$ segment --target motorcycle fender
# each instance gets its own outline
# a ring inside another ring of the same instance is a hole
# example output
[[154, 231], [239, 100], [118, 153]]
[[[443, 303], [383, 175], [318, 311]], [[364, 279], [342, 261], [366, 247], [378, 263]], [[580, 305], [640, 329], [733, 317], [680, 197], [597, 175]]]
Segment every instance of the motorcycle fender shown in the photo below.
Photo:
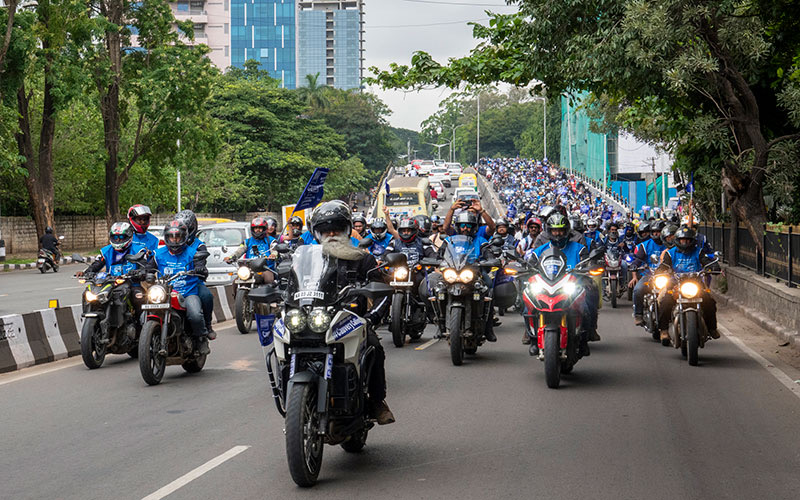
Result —
[[146, 319], [149, 321], [150, 320], [156, 321], [161, 325], [163, 320], [162, 320], [161, 316], [152, 314], [151, 315], [147, 315]]
[[288, 382], [287, 387], [287, 401], [293, 389], [295, 384], [300, 385], [312, 385], [318, 388], [318, 410], [321, 414], [327, 412], [327, 381], [323, 378], [309, 371], [302, 371], [294, 374]]
[[336, 343], [341, 343], [344, 347], [344, 361], [359, 367], [358, 358], [360, 351], [360, 347], [366, 340], [367, 331], [366, 326], [366, 320], [352, 312], [347, 310], [340, 310], [334, 317], [326, 335], [326, 343], [329, 345]]

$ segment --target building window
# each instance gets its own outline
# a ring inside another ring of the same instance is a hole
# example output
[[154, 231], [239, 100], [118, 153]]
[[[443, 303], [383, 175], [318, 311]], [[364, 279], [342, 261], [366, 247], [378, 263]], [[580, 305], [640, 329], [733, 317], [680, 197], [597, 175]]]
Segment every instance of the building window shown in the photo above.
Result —
[[195, 39], [196, 38], [204, 38], [206, 37], [205, 30], [205, 24], [194, 24], [193, 26]]
[[224, 0], [224, 9], [226, 12], [229, 11], [229, 0]]
[[203, 14], [205, 1], [203, 0], [190, 0], [190, 14], [198, 15]]
[[229, 23], [224, 23], [224, 34], [229, 34]]
[[225, 57], [229, 57], [230, 50], [230, 46], [226, 45], [224, 48], [224, 55]]
[[269, 55], [270, 49], [268, 48], [261, 48], [260, 51], [260, 57], [263, 59], [267, 59]]
[[177, 8], [178, 12], [189, 12], [189, 1], [187, 0], [182, 0], [177, 2]]

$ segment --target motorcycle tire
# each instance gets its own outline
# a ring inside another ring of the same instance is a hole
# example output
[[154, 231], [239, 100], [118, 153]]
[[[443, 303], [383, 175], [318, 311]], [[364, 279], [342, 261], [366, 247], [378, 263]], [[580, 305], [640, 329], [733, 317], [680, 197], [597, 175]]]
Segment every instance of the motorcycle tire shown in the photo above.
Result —
[[404, 296], [402, 293], [395, 293], [392, 299], [391, 310], [391, 319], [390, 328], [392, 335], [393, 345], [398, 348], [402, 348], [405, 342], [405, 336], [403, 324], [403, 313], [405, 309]]
[[207, 355], [202, 355], [196, 358], [185, 362], [181, 365], [184, 370], [189, 373], [196, 373], [200, 372], [203, 368], [207, 358]]
[[360, 452], [364, 448], [367, 439], [368, 431], [366, 427], [361, 430], [351, 435], [348, 440], [341, 444], [343, 450], [349, 453], [356, 453]]
[[618, 288], [618, 280], [610, 280], [610, 300], [612, 308], [617, 308], [617, 302], [618, 294], [617, 296]]
[[82, 327], [80, 340], [81, 354], [85, 365], [90, 369], [96, 369], [102, 366], [106, 354], [106, 350], [105, 346], [98, 347], [95, 341], [95, 334], [99, 327], [99, 323], [97, 318], [86, 318]]
[[548, 388], [555, 389], [559, 387], [560, 383], [561, 368], [560, 349], [560, 331], [555, 327], [550, 329], [545, 329], [544, 362], [546, 383]]
[[42, 274], [44, 274], [46, 272], [46, 268], [44, 264], [39, 268], [39, 269]]
[[286, 450], [289, 468], [292, 478], [297, 485], [303, 487], [310, 487], [316, 483], [320, 470], [322, 462], [324, 447], [323, 437], [317, 434], [318, 425], [314, 425], [319, 417], [316, 413], [317, 401], [315, 388], [309, 384], [296, 384], [289, 394], [285, 422]]
[[59, 270], [59, 265], [53, 265], [53, 269], [54, 273], [57, 273]]
[[697, 318], [697, 313], [694, 311], [686, 311], [684, 319], [684, 326], [686, 335], [682, 345], [685, 343], [687, 351], [687, 360], [690, 366], [698, 366], [699, 332]]
[[144, 381], [149, 385], [158, 385], [161, 381], [165, 372], [166, 362], [166, 357], [157, 354], [161, 348], [161, 326], [158, 321], [151, 320], [146, 322], [142, 329], [139, 341], [138, 352], [140, 372]]
[[461, 328], [463, 309], [456, 307], [451, 309], [447, 328], [450, 338], [450, 346], [451, 360], [454, 366], [462, 366], [464, 357], [463, 342]]
[[237, 328], [241, 334], [245, 334], [249, 333], [253, 322], [253, 318], [251, 314], [248, 314], [248, 290], [243, 288], [239, 288], [236, 293], [235, 302], [235, 313]]

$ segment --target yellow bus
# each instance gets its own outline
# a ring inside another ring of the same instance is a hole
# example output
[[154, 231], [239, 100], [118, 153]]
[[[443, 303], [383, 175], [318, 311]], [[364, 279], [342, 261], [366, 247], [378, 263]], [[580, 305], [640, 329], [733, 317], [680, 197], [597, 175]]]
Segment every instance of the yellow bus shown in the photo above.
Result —
[[375, 217], [380, 218], [384, 217], [383, 208], [388, 207], [390, 215], [401, 219], [418, 215], [431, 215], [432, 211], [430, 189], [428, 179], [423, 177], [395, 177], [388, 181], [389, 191], [388, 195], [384, 186], [380, 190], [376, 208]]
[[464, 173], [459, 176], [459, 187], [466, 187], [473, 188], [477, 193], [478, 189], [477, 178], [475, 174], [471, 173]]

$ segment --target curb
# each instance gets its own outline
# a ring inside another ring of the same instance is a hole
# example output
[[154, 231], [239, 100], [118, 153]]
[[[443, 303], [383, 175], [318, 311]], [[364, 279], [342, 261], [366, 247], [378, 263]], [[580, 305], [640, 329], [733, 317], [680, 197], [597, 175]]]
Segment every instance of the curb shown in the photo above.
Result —
[[713, 295], [718, 304], [721, 304], [735, 307], [750, 320], [771, 334], [784, 342], [787, 342], [794, 347], [800, 348], [800, 332], [784, 327], [772, 320], [763, 314], [733, 298], [723, 294], [715, 290], [711, 290]]
[[[19, 264], [3, 264], [2, 270], [6, 272], [10, 271], [32, 269], [37, 269], [37, 262], [31, 262], [33, 263]], [[74, 263], [72, 257], [64, 257], [60, 259], [59, 265], [64, 265]], [[94, 261], [96, 257], [90, 256], [84, 257], [84, 258], [87, 265]]]
[[[82, 306], [78, 304], [54, 309], [43, 309], [28, 313], [0, 316], [0, 373], [10, 372], [31, 366], [51, 362], [80, 354], [80, 332], [83, 324]], [[234, 318], [234, 305], [235, 289], [234, 285], [208, 287], [214, 298], [213, 323], [220, 323]]]

